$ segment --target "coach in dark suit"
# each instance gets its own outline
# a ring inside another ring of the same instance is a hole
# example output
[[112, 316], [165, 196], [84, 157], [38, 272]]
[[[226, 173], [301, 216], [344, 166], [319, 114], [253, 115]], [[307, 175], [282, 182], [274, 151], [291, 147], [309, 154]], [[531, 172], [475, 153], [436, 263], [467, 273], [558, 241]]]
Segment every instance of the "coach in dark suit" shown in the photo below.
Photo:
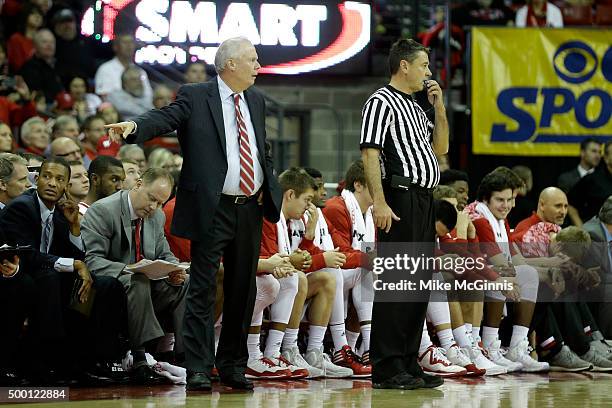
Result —
[[[256, 292], [255, 279], [263, 216], [273, 222], [278, 221], [282, 198], [280, 189], [273, 175], [272, 161], [265, 149], [265, 104], [263, 96], [251, 87], [260, 67], [256, 50], [245, 38], [233, 38], [221, 43], [214, 61], [220, 76], [206, 83], [186, 84], [179, 89], [176, 100], [168, 106], [144, 114], [129, 122], [109, 125], [111, 137], [121, 133], [129, 143], [141, 143], [155, 136], [177, 130], [184, 158], [178, 186], [175, 211], [171, 230], [174, 235], [192, 240], [192, 262], [184, 325], [184, 343], [188, 373], [188, 389], [208, 390], [211, 386], [209, 376], [214, 362], [219, 371], [222, 382], [235, 388], [252, 389], [252, 384], [243, 377], [247, 359], [246, 339]], [[216, 361], [214, 357], [214, 322], [215, 276], [222, 256], [225, 267], [223, 324]]]
[[[29, 190], [13, 200], [5, 207], [0, 218], [0, 226], [9, 245], [29, 245], [34, 250], [20, 262], [20, 273], [28, 273], [34, 281], [36, 300], [30, 327], [32, 336], [39, 345], [41, 356], [53, 360], [48, 363], [59, 371], [79, 368], [79, 372], [64, 372], [66, 376], [78, 375], [84, 385], [101, 385], [111, 382], [109, 368], [106, 364], [110, 358], [118, 358], [119, 350], [118, 340], [126, 315], [126, 301], [121, 284], [115, 278], [101, 278], [94, 281], [83, 260], [85, 255], [80, 230], [78, 207], [76, 203], [63, 197], [70, 178], [70, 166], [63, 158], [51, 158], [41, 164], [36, 190]], [[92, 286], [96, 288], [96, 295], [90, 317], [87, 319], [69, 308], [75, 278], [79, 278], [79, 300], [84, 303], [89, 297]], [[50, 385], [45, 368], [41, 368], [40, 373], [43, 377], [34, 379], [45, 385]], [[112, 348], [117, 353], [111, 357], [105, 353]]]

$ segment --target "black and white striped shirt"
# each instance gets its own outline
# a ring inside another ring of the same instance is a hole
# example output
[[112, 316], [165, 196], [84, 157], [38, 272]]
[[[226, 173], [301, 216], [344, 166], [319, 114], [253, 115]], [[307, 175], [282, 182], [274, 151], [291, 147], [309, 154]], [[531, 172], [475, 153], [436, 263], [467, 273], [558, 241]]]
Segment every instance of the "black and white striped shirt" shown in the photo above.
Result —
[[433, 133], [434, 124], [428, 119], [422, 108], [407, 94], [387, 85], [373, 93], [366, 102], [362, 112], [362, 122], [360, 148], [376, 148], [381, 150], [381, 170], [383, 181], [393, 175], [408, 177], [414, 184], [427, 188], [434, 188], [439, 182], [440, 174], [438, 162], [432, 147]]

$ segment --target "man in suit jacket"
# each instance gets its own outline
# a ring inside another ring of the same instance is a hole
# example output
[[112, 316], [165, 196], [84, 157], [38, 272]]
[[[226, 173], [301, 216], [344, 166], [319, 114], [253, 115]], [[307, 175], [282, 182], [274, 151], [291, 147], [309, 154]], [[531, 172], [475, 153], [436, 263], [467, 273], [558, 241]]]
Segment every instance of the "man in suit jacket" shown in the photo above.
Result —
[[600, 210], [598, 215], [592, 218], [583, 225], [583, 229], [587, 231], [591, 237], [592, 243], [590, 250], [585, 257], [586, 261], [592, 263], [586, 266], [599, 266], [601, 269], [601, 281], [599, 288], [595, 289], [599, 302], [594, 302], [589, 305], [605, 338], [612, 338], [612, 258], [610, 245], [612, 241], [612, 195], [604, 203]]
[[[23, 270], [34, 279], [36, 300], [31, 322], [31, 333], [39, 344], [40, 355], [54, 359], [48, 363], [58, 369], [80, 369], [77, 373], [65, 373], [70, 376], [77, 374], [83, 382], [98, 385], [109, 383], [111, 379], [101, 374], [109, 375], [106, 351], [113, 348], [118, 355], [120, 346], [117, 344], [125, 314], [125, 296], [118, 281], [108, 278], [94, 280], [84, 262], [84, 249], [79, 221], [77, 204], [64, 195], [70, 178], [70, 165], [62, 158], [51, 158], [42, 163], [36, 189], [27, 191], [13, 200], [4, 208], [0, 221], [0, 227], [4, 232], [9, 245], [30, 245], [34, 250], [22, 260]], [[90, 318], [86, 320], [68, 307], [75, 278], [81, 279], [79, 290], [79, 300], [84, 303], [89, 297], [92, 286], [96, 288], [96, 295]], [[50, 378], [37, 378], [44, 384]]]
[[[252, 389], [253, 385], [243, 376], [248, 356], [246, 342], [256, 292], [255, 277], [259, 252], [263, 215], [272, 222], [278, 221], [282, 194], [273, 174], [272, 160], [265, 148], [265, 104], [263, 96], [251, 87], [260, 67], [255, 47], [246, 38], [234, 38], [222, 42], [214, 59], [218, 77], [206, 83], [186, 84], [179, 89], [176, 100], [166, 107], [146, 113], [129, 122], [108, 125], [112, 137], [122, 136], [130, 143], [141, 143], [155, 136], [176, 130], [184, 157], [178, 188], [172, 231], [174, 235], [192, 240], [192, 260], [184, 326], [184, 342], [188, 375], [187, 388], [191, 390], [211, 390], [209, 374], [215, 362], [222, 381], [233, 388]], [[223, 324], [216, 361], [214, 357], [214, 325], [215, 276], [222, 256], [225, 270]]]
[[592, 173], [599, 164], [601, 157], [601, 143], [593, 138], [587, 138], [580, 143], [580, 163], [576, 167], [561, 174], [558, 178], [557, 186], [567, 194], [580, 179], [588, 174]]
[[126, 266], [137, 262], [142, 259], [156, 260], [161, 259], [178, 264], [178, 260], [171, 252], [164, 234], [165, 219], [161, 207], [171, 194], [173, 183], [172, 177], [165, 169], [151, 168], [144, 173], [133, 190], [127, 191], [120, 191], [93, 203], [84, 216], [82, 223], [83, 236], [87, 252], [85, 260], [94, 275], [115, 277], [124, 285], [128, 301], [128, 329], [132, 353], [134, 357], [133, 378], [135, 382], [143, 384], [155, 384], [163, 380], [146, 364], [145, 345], [164, 336], [165, 332], [159, 320], [165, 314], [178, 340], [174, 352], [182, 353], [181, 338], [182, 325], [188, 282], [185, 272], [181, 270], [171, 272], [169, 278], [162, 280], [150, 280], [143, 274], [132, 274], [125, 271]]

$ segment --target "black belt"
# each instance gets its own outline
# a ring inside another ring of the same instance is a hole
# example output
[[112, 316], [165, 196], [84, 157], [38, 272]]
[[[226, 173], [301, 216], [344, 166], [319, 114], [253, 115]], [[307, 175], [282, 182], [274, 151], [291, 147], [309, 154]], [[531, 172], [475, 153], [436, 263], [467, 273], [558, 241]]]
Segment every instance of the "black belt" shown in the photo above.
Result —
[[408, 191], [415, 191], [420, 193], [424, 193], [431, 194], [434, 189], [430, 188], [423, 187], [416, 184], [412, 183], [411, 179], [407, 177], [396, 175], [392, 175], [388, 182], [388, 186], [392, 188], [397, 189]]
[[259, 194], [259, 192], [257, 192], [250, 196], [242, 195], [231, 195], [221, 194], [221, 198], [225, 200], [227, 200], [236, 205], [242, 205], [256, 199]]

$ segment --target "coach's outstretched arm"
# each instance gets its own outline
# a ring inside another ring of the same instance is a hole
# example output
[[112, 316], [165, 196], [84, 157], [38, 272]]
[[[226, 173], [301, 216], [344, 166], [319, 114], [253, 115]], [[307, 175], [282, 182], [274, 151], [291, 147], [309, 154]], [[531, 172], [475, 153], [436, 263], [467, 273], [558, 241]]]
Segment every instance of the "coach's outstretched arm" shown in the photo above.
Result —
[[161, 108], [151, 110], [137, 117], [132, 121], [127, 121], [105, 125], [109, 130], [109, 136], [111, 140], [118, 142], [123, 138], [129, 143], [142, 143], [154, 137], [172, 132], [180, 127], [190, 117], [192, 104], [191, 85], [182, 85], [177, 94], [176, 100], [168, 105]]

